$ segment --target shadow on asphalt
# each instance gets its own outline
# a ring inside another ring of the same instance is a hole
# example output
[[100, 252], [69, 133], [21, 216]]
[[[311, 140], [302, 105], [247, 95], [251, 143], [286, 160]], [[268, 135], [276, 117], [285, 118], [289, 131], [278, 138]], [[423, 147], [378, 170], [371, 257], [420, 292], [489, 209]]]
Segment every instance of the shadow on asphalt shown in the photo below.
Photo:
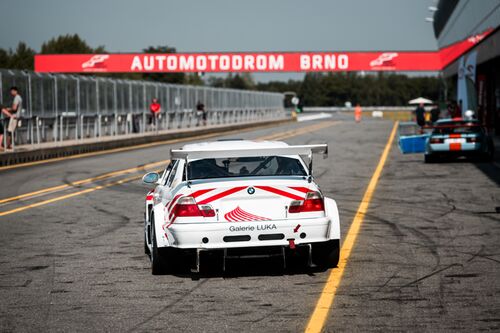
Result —
[[245, 277], [264, 277], [280, 276], [303, 275], [313, 276], [317, 273], [326, 271], [324, 269], [320, 269], [316, 267], [307, 267], [307, 263], [301, 260], [293, 261], [287, 261], [286, 267], [284, 267], [282, 258], [231, 259], [226, 261], [226, 267], [225, 272], [222, 267], [222, 258], [212, 258], [201, 262], [201, 268], [199, 273], [191, 272], [189, 267], [185, 266], [172, 273], [175, 277], [188, 278], [195, 280], [209, 278], [223, 278], [227, 279]]
[[499, 186], [500, 186], [500, 140], [495, 141], [495, 148], [494, 161], [489, 163], [475, 163], [475, 166]]
[[476, 158], [466, 158], [462, 157], [458, 158], [448, 158], [442, 159], [435, 163], [443, 164], [447, 163], [451, 164], [468, 163], [472, 164], [487, 176], [491, 180], [500, 186], [500, 147], [497, 146], [496, 148], [494, 160], [489, 162], [479, 160]]
[[[499, 186], [500, 186], [500, 163], [497, 159], [496, 163], [474, 163], [477, 168], [493, 181]], [[500, 154], [498, 151], [496, 155]]]

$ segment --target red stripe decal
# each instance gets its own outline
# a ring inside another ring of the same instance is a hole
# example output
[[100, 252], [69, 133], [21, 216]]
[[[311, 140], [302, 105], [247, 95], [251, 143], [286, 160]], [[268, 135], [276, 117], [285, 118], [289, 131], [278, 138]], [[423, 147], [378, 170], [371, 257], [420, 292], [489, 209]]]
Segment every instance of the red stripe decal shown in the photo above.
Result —
[[301, 192], [306, 193], [310, 191], [309, 188], [303, 187], [288, 187], [290, 188], [297, 191]]
[[237, 192], [242, 190], [246, 188], [246, 186], [242, 186], [240, 187], [236, 187], [222, 192], [206, 199], [205, 199], [198, 203], [199, 204], [207, 204], [211, 202], [219, 199]]
[[168, 228], [174, 223], [174, 222], [177, 216], [174, 216], [170, 223], [165, 227]]
[[461, 143], [450, 143], [449, 148], [450, 146], [450, 151], [460, 151], [461, 149]]
[[247, 215], [241, 214], [243, 213], [239, 211], [239, 208], [238, 208], [233, 211], [231, 216], [237, 220], [240, 221], [245, 221], [249, 220], [249, 216]]
[[153, 195], [147, 195], [146, 198], [146, 200], [153, 200]]
[[303, 200], [303, 197], [300, 197], [294, 194], [272, 187], [268, 186], [254, 186], [257, 188], [276, 194], [290, 198], [294, 200]]
[[260, 221], [266, 221], [270, 220], [270, 219], [252, 214], [245, 211], [238, 206], [233, 210], [225, 214], [224, 217], [227, 221], [232, 222], [241, 222]]
[[167, 211], [171, 212], [170, 211], [170, 209], [172, 206], [182, 194], [179, 194], [175, 196], [167, 206]]
[[461, 134], [449, 134], [449, 138], [461, 138]]
[[195, 198], [204, 194], [213, 190], [215, 189], [202, 189], [197, 191], [196, 191], [192, 193], [192, 197]]

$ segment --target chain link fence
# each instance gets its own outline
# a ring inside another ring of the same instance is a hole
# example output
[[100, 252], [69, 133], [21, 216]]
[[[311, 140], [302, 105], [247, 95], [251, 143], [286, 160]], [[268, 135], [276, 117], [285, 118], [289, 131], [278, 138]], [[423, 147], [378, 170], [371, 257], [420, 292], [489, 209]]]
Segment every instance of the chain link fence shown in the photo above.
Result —
[[[74, 140], [178, 129], [201, 126], [272, 120], [286, 117], [283, 106], [284, 96], [278, 93], [259, 92], [230, 89], [160, 83], [87, 76], [83, 75], [44, 74], [28, 71], [0, 70], [0, 105], [9, 107], [12, 102], [9, 89], [13, 86], [17, 86], [23, 99], [22, 110], [16, 114], [19, 120], [13, 141], [14, 145], [36, 144], [69, 140]], [[149, 110], [149, 106], [153, 98], [157, 98], [162, 108], [157, 121], [153, 121]], [[198, 101], [205, 105], [206, 115], [196, 110]], [[3, 119], [6, 134], [8, 119]], [[4, 135], [4, 147], [7, 135]]]

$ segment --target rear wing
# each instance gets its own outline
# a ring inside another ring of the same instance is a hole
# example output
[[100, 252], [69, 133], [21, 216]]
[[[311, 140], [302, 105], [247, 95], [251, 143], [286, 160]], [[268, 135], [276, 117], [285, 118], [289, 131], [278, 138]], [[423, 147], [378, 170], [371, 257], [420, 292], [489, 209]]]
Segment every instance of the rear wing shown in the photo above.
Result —
[[222, 158], [245, 157], [275, 156], [284, 155], [300, 155], [312, 157], [312, 153], [322, 153], [326, 159], [328, 152], [328, 144], [316, 144], [314, 145], [302, 145], [278, 147], [254, 148], [227, 149], [197, 150], [192, 150], [174, 149], [170, 151], [170, 156], [172, 160], [184, 159], [188, 160], [210, 158]]

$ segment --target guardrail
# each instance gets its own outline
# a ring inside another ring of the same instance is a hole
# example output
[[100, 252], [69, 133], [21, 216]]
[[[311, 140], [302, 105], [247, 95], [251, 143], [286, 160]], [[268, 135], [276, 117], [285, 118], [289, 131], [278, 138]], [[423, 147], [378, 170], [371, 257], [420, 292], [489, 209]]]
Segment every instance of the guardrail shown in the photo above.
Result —
[[[8, 106], [12, 99], [9, 95], [9, 87], [17, 86], [23, 99], [22, 112], [18, 113], [19, 123], [14, 135], [13, 146], [26, 144], [33, 145], [45, 142], [56, 142], [108, 136], [115, 136], [209, 125], [227, 124], [278, 119], [286, 115], [283, 105], [284, 95], [277, 93], [262, 92], [153, 82], [115, 79], [82, 75], [50, 74], [42, 74], [29, 71], [7, 70], [0, 69], [0, 105]], [[153, 122], [148, 106], [154, 97], [161, 105], [160, 117]], [[196, 111], [198, 103], [202, 103], [206, 111], [206, 122], [203, 118], [203, 113]], [[4, 119], [4, 129], [6, 134], [8, 121]], [[8, 137], [4, 135], [4, 148]]]
[[[14, 139], [12, 143], [12, 149], [19, 145], [35, 145], [45, 142], [60, 142], [68, 140], [79, 140], [89, 138], [126, 135], [134, 133], [148, 133], [169, 130], [210, 126], [215, 125], [224, 125], [282, 119], [287, 117], [285, 109], [262, 109], [207, 110], [206, 120], [203, 119], [203, 113], [188, 109], [162, 113], [155, 119], [148, 114], [142, 113], [134, 113], [110, 115], [89, 114], [79, 115], [72, 113], [62, 113], [56, 117], [39, 116], [27, 117], [22, 116], [18, 118], [18, 126], [14, 134]], [[4, 128], [6, 134], [8, 120], [4, 118]], [[7, 135], [4, 136], [2, 145], [6, 148]]]
[[[362, 106], [363, 112], [376, 111], [410, 111], [415, 109], [415, 106]], [[335, 107], [304, 107], [303, 110], [305, 112], [350, 112], [354, 111], [354, 107]]]

